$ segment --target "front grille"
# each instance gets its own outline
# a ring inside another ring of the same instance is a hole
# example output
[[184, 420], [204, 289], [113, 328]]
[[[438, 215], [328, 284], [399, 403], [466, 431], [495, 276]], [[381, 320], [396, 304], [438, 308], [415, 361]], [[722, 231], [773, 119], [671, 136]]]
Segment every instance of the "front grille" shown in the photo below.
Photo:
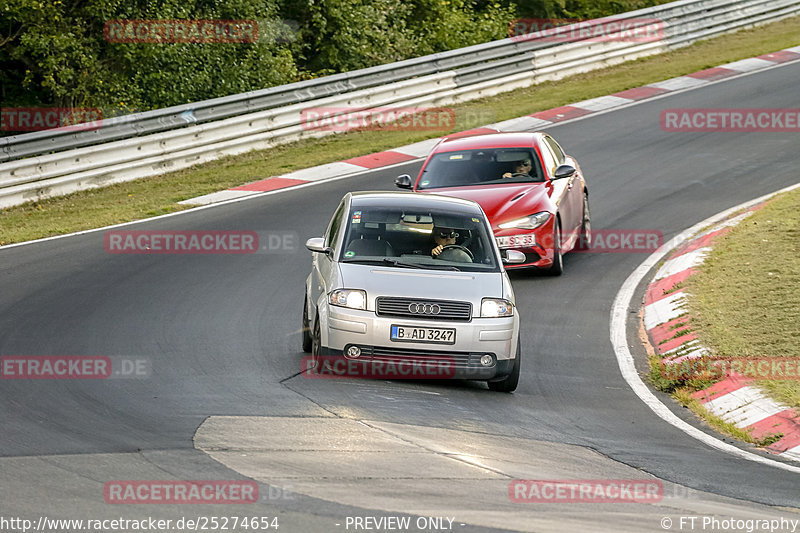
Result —
[[472, 305], [468, 302], [464, 302], [441, 300], [415, 299], [391, 297], [378, 297], [377, 302], [377, 316], [389, 316], [408, 317], [422, 319], [464, 321], [470, 321]]
[[488, 352], [462, 352], [416, 349], [393, 347], [386, 347], [358, 345], [361, 350], [360, 360], [367, 360], [387, 362], [434, 362], [438, 361], [447, 362], [458, 369], [481, 368], [480, 358]]

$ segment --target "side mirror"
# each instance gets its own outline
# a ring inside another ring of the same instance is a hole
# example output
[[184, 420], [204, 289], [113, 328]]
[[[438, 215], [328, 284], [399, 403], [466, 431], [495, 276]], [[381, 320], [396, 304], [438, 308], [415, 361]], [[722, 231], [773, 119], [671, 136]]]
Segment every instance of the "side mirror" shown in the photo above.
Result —
[[406, 189], [411, 189], [412, 187], [411, 177], [406, 174], [397, 177], [395, 181], [395, 185], [399, 188]]
[[554, 173], [554, 179], [559, 179], [568, 178], [575, 174], [576, 168], [570, 165], [566, 164], [562, 164], [557, 167]]
[[517, 250], [505, 250], [503, 259], [502, 260], [503, 264], [521, 264], [525, 262], [526, 258], [525, 254]]
[[319, 237], [308, 239], [305, 244], [306, 248], [315, 253], [320, 253], [329, 254], [332, 250], [331, 248], [324, 245], [324, 238]]

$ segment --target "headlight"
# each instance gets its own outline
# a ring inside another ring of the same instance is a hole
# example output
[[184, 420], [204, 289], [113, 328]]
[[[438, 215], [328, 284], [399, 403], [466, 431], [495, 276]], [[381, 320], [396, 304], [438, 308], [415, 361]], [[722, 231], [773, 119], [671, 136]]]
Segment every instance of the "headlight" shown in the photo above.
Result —
[[513, 309], [514, 307], [512, 303], [504, 299], [488, 298], [483, 298], [481, 305], [481, 310], [480, 317], [504, 317], [513, 316]]
[[365, 310], [366, 294], [364, 290], [350, 289], [339, 289], [332, 291], [329, 295], [329, 304], [337, 306]]
[[499, 227], [502, 229], [518, 228], [523, 229], [534, 229], [539, 227], [549, 220], [550, 212], [540, 212], [532, 215], [500, 224]]

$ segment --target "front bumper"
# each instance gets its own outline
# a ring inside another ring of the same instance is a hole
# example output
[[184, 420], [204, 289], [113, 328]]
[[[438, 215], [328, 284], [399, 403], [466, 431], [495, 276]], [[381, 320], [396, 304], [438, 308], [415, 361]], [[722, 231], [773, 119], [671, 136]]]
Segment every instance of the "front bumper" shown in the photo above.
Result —
[[[449, 370], [437, 376], [431, 375], [425, 377], [489, 380], [507, 375], [512, 369], [517, 350], [519, 323], [518, 315], [501, 318], [474, 318], [470, 321], [424, 320], [399, 317], [378, 316], [372, 311], [354, 310], [327, 305], [327, 316], [321, 320], [321, 341], [323, 355], [343, 357], [349, 347], [357, 346], [361, 352], [357, 360], [384, 363], [390, 363], [399, 361], [436, 363]], [[455, 344], [443, 344], [391, 341], [390, 335], [392, 325], [412, 327], [434, 327], [455, 329]], [[492, 357], [492, 364], [488, 366], [481, 365], [481, 357], [488, 354]]]
[[526, 235], [532, 234], [535, 240], [535, 244], [528, 247], [520, 247], [516, 246], [508, 247], [500, 247], [501, 251], [511, 249], [519, 251], [525, 254], [526, 258], [525, 262], [521, 264], [509, 265], [505, 265], [505, 270], [510, 270], [530, 268], [547, 268], [552, 266], [554, 258], [554, 248], [553, 244], [554, 226], [554, 218], [552, 217], [544, 225], [533, 230], [507, 229], [499, 229], [495, 228], [495, 237], [504, 237]]
[[[359, 358], [346, 357], [343, 351], [322, 347], [323, 365], [327, 371], [340, 377], [368, 377], [380, 379], [450, 379], [491, 380], [506, 376], [512, 371], [514, 359], [497, 360], [494, 356], [490, 366], [481, 365], [480, 359], [488, 352], [463, 353], [410, 350], [400, 350], [395, 347], [383, 347], [349, 344], [346, 349], [357, 345], [361, 351]], [[339, 365], [337, 359], [345, 360], [345, 365]]]

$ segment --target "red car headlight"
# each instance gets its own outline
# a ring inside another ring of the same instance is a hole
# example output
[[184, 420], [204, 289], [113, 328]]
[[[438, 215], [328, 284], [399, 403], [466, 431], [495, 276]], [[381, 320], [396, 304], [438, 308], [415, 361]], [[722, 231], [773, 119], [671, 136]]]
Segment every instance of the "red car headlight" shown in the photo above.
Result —
[[500, 224], [499, 223], [499, 228], [504, 229], [510, 229], [514, 228], [525, 229], [535, 229], [545, 224], [550, 217], [550, 212], [540, 212], [528, 216]]

